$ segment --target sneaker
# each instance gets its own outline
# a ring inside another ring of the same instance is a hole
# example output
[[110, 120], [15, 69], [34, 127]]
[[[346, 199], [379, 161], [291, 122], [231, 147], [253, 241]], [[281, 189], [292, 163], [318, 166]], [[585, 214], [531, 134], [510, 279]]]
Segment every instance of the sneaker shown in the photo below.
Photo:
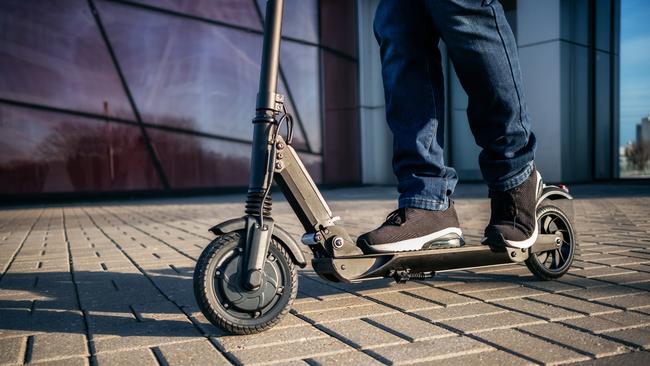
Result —
[[528, 179], [518, 186], [503, 192], [490, 190], [489, 196], [491, 200], [491, 216], [490, 221], [485, 231], [485, 236], [480, 243], [496, 248], [511, 247], [526, 249], [531, 247], [537, 239], [539, 230], [536, 215], [537, 200], [541, 193], [543, 186], [541, 176], [537, 170], [533, 168], [533, 171]]
[[413, 208], [400, 208], [389, 214], [384, 223], [378, 228], [359, 237], [357, 243], [364, 252], [394, 252], [457, 247], [464, 245], [464, 241], [452, 200], [445, 211], [435, 211]]

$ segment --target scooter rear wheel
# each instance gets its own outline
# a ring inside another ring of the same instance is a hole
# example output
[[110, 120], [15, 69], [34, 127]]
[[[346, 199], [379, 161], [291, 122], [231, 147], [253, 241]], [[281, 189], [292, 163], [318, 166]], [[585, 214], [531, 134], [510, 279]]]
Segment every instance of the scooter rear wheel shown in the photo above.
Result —
[[558, 278], [565, 274], [569, 270], [573, 260], [576, 247], [576, 237], [571, 222], [564, 212], [559, 208], [553, 205], [545, 205], [538, 208], [536, 212], [540, 234], [555, 234], [559, 236], [562, 242], [558, 248], [553, 250], [537, 253], [531, 253], [525, 262], [530, 271], [540, 280], [550, 280]]
[[211, 323], [229, 332], [237, 334], [251, 334], [261, 332], [273, 326], [281, 320], [289, 310], [296, 296], [298, 284], [297, 271], [288, 253], [276, 240], [272, 240], [263, 271], [264, 282], [260, 288], [251, 291], [242, 287], [240, 277], [245, 239], [243, 232], [234, 232], [223, 235], [214, 240], [205, 248], [196, 265], [194, 275], [194, 291], [197, 302], [202, 312]]

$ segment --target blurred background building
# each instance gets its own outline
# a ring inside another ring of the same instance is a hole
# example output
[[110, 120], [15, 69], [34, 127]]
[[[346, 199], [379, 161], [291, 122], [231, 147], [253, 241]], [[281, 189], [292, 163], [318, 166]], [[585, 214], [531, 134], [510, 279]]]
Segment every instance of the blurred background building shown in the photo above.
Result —
[[[247, 185], [252, 125], [262, 43], [263, 0], [5, 0], [0, 3], [0, 195], [36, 195], [53, 193], [171, 191], [241, 187]], [[633, 168], [622, 132], [634, 136], [634, 124], [621, 126], [621, 35], [625, 28], [625, 5], [640, 3], [642, 19], [649, 14], [644, 0], [501, 0], [517, 38], [529, 107], [539, 141], [538, 164], [548, 181], [575, 182], [618, 179]], [[391, 171], [392, 137], [386, 126], [378, 50], [371, 27], [377, 0], [286, 0], [281, 59], [280, 88], [296, 118], [295, 145], [316, 181], [325, 184], [391, 184], [394, 180]], [[456, 167], [463, 181], [480, 180], [478, 153], [465, 116], [467, 100], [450, 62], [445, 63], [447, 89], [446, 148], [448, 163]], [[634, 123], [650, 113], [650, 109], [637, 116]]]

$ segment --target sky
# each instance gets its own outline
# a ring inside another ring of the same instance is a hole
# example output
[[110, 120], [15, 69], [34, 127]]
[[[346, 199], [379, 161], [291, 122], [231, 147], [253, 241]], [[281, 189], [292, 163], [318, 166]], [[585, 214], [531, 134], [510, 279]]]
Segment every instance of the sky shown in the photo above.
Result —
[[636, 126], [642, 118], [650, 115], [650, 0], [621, 0], [620, 48], [620, 124], [620, 144], [636, 140]]

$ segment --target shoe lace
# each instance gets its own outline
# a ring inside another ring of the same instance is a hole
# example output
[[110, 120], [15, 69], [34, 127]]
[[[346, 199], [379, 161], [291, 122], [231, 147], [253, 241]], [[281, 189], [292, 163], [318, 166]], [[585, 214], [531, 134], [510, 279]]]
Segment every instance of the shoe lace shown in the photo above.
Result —
[[386, 218], [384, 225], [390, 225], [401, 226], [406, 220], [406, 209], [404, 208], [398, 208], [390, 213]]

